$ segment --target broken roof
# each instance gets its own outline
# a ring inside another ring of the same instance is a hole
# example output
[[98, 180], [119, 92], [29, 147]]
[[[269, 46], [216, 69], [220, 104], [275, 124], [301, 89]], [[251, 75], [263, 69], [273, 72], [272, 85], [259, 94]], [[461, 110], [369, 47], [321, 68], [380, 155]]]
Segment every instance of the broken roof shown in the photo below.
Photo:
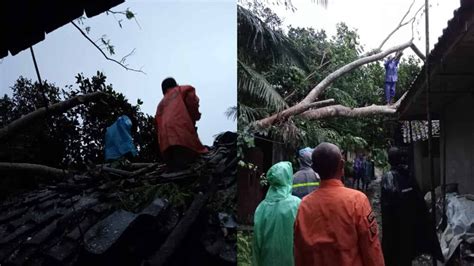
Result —
[[[153, 256], [187, 212], [183, 213], [168, 199], [154, 189], [157, 185], [170, 182], [190, 185], [193, 194], [198, 195], [208, 194], [212, 185], [209, 180], [217, 180], [217, 192], [214, 198], [219, 198], [220, 193], [235, 194], [235, 181], [237, 161], [236, 134], [228, 132], [219, 136], [208, 154], [195, 164], [181, 172], [165, 173], [165, 165], [155, 164], [129, 174], [125, 171], [104, 171], [101, 167], [70, 178], [14, 197], [0, 203], [0, 264], [17, 265], [64, 265], [89, 264], [136, 265]], [[191, 243], [197, 250], [201, 247], [215, 257], [221, 258], [219, 266], [224, 262], [235, 263], [236, 257], [234, 243], [222, 235], [221, 227], [229, 228], [229, 225], [209, 224], [208, 220], [212, 220], [210, 214], [201, 219], [199, 232], [191, 232], [186, 235], [198, 234], [200, 239]], [[147, 194], [150, 199], [138, 205]], [[219, 220], [218, 214], [214, 213], [214, 220]], [[211, 211], [218, 212], [217, 208], [213, 207]], [[186, 254], [191, 258], [193, 251]], [[171, 197], [177, 193], [171, 191]], [[192, 208], [184, 206], [188, 210]]]
[[70, 0], [66, 1], [54, 0], [8, 0], [0, 2], [0, 10], [4, 11], [0, 19], [0, 31], [2, 40], [0, 43], [0, 59], [7, 56], [9, 51], [11, 55], [15, 55], [22, 51], [45, 39], [45, 34], [49, 33], [62, 26], [86, 14], [89, 18], [97, 15], [119, 4], [124, 2], [124, 0], [102, 0], [98, 1], [90, 0]]
[[[473, 92], [472, 87], [474, 80], [474, 73], [473, 69], [474, 57], [474, 1], [468, 0], [460, 0], [461, 5], [454, 13], [453, 17], [448, 23], [437, 43], [429, 54], [428, 58], [431, 67], [430, 72], [431, 85], [430, 94], [432, 118], [438, 120], [444, 106], [462, 96]], [[422, 120], [426, 118], [426, 83], [425, 66], [423, 66], [420, 72], [411, 85], [407, 95], [400, 105], [399, 110], [401, 120]]]

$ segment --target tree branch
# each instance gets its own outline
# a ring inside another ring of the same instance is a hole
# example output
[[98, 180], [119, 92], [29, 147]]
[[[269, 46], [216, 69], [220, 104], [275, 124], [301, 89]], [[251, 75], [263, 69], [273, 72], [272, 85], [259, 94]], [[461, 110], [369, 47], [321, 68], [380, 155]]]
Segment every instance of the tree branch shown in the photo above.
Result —
[[52, 175], [57, 177], [61, 177], [65, 176], [69, 174], [69, 171], [55, 168], [43, 165], [27, 163], [18, 163], [0, 162], [0, 171], [3, 172], [9, 171], [33, 173], [41, 175]]
[[[127, 12], [125, 11], [113, 11], [109, 9], [109, 10], [105, 12], [109, 12], [114, 15], [117, 14], [124, 15], [128, 20], [129, 18], [127, 16]], [[138, 21], [135, 15], [137, 14], [133, 13], [133, 18], [135, 21], [137, 25], [140, 29], [140, 30], [142, 29], [141, 26]]]
[[407, 11], [402, 18], [398, 24], [395, 28], [395, 29], [390, 32], [377, 48], [363, 55], [362, 57], [364, 57], [372, 55], [380, 51], [388, 40], [401, 28], [405, 26], [409, 23], [411, 22], [412, 28], [412, 39], [414, 38], [413, 33], [413, 24], [417, 15], [421, 11], [424, 6], [424, 4], [420, 7], [410, 19], [406, 21], [405, 20], [407, 16], [410, 12], [415, 2], [415, 0], [413, 0]]
[[42, 107], [19, 118], [13, 121], [7, 125], [0, 129], [0, 139], [4, 138], [15, 133], [24, 128], [32, 124], [33, 121], [46, 116], [47, 114], [56, 113], [61, 113], [78, 105], [86, 103], [93, 101], [98, 101], [109, 95], [103, 92], [95, 92], [89, 94], [79, 95], [67, 100], [50, 105], [46, 108], [47, 107]]
[[140, 69], [136, 69], [130, 68], [122, 63], [112, 58], [108, 57], [104, 51], [91, 39], [87, 35], [78, 25], [73, 22], [70, 22], [77, 28], [75, 29], [79, 30], [82, 35], [99, 50], [106, 59], [110, 61], [114, 62], [122, 67], [127, 70], [137, 72], [144, 74], [146, 74], [145, 72]]
[[358, 59], [338, 69], [330, 74], [314, 87], [303, 100], [299, 103], [284, 110], [269, 117], [256, 121], [257, 125], [261, 127], [265, 128], [273, 124], [277, 119], [279, 120], [288, 118], [288, 117], [300, 114], [308, 110], [307, 106], [316, 100], [335, 80], [357, 68], [361, 66], [381, 59], [392, 53], [404, 50], [412, 44], [412, 40], [407, 42], [390, 48], [385, 51], [369, 56]]
[[372, 105], [364, 107], [356, 108], [352, 108], [341, 105], [334, 105], [304, 112], [300, 116], [306, 119], [310, 120], [314, 120], [333, 117], [354, 117], [352, 118], [360, 117], [364, 117], [374, 115], [390, 115], [395, 114], [397, 110], [393, 106], [381, 105]]
[[423, 53], [419, 50], [415, 44], [412, 44], [410, 47], [417, 56], [424, 61], [426, 60], [426, 58]]
[[381, 43], [377, 49], [378, 51], [381, 50], [385, 43], [389, 40], [392, 35], [402, 27], [406, 25], [407, 25], [408, 21], [404, 23], [404, 21], [407, 16], [410, 12], [415, 2], [415, 0], [413, 0], [407, 11], [402, 18], [394, 30], [393, 29]]

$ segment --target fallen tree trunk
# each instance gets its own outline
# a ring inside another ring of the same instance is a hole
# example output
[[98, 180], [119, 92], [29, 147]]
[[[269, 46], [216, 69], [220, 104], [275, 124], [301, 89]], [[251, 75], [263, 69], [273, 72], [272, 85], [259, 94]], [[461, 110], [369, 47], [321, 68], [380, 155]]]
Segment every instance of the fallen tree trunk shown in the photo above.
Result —
[[149, 261], [148, 260], [149, 265], [155, 265], [159, 266], [164, 265], [167, 261], [173, 254], [185, 237], [198, 216], [201, 210], [205, 205], [208, 200], [213, 194], [216, 190], [215, 177], [211, 177], [211, 184], [209, 190], [204, 194], [197, 194], [189, 208], [186, 212], [183, 217], [167, 238], [165, 242], [161, 246], [159, 250], [155, 253]]
[[268, 127], [275, 123], [278, 120], [283, 120], [291, 116], [297, 115], [307, 111], [309, 109], [308, 105], [312, 104], [334, 81], [342, 76], [363, 65], [380, 60], [390, 54], [398, 51], [402, 51], [407, 48], [412, 44], [412, 40], [407, 42], [390, 48], [385, 51], [376, 54], [361, 58], [343, 66], [330, 74], [315, 86], [301, 102], [269, 117], [256, 121], [257, 125], [264, 128]]
[[32, 124], [32, 122], [40, 118], [44, 117], [48, 114], [52, 113], [56, 114], [61, 113], [78, 105], [86, 103], [93, 101], [97, 101], [107, 96], [108, 94], [101, 92], [95, 92], [89, 94], [79, 95], [67, 100], [53, 104], [47, 107], [42, 107], [17, 119], [0, 129], [0, 139], [5, 138]]
[[333, 117], [364, 117], [374, 115], [390, 115], [396, 113], [396, 109], [391, 106], [374, 105], [366, 106], [367, 107], [352, 108], [341, 105], [334, 105], [304, 112], [300, 116], [306, 119], [310, 120], [314, 120]]
[[52, 175], [56, 177], [62, 177], [67, 175], [70, 173], [68, 170], [64, 170], [43, 165], [27, 163], [18, 163], [0, 162], [0, 171], [3, 172], [10, 171], [35, 173], [41, 175]]

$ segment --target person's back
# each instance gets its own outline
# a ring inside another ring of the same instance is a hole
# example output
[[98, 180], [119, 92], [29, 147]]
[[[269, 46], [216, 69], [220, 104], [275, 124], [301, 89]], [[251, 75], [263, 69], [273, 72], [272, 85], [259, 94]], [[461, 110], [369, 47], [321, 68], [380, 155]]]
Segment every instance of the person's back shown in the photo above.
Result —
[[[164, 81], [162, 85], [164, 95], [158, 106], [155, 119], [157, 127], [158, 139], [160, 150], [164, 157], [168, 162], [177, 164], [184, 161], [191, 161], [200, 154], [208, 151], [200, 141], [195, 128], [196, 121], [200, 120], [199, 105], [199, 99], [195, 93], [195, 89], [191, 86], [178, 86], [174, 80], [170, 78]], [[165, 83], [168, 80], [173, 80], [170, 84]]]
[[318, 146], [313, 153], [313, 161], [319, 162], [314, 170], [318, 172], [321, 178], [321, 183], [319, 189], [305, 197], [300, 204], [295, 224], [294, 248], [296, 265], [333, 265], [337, 266], [352, 265], [364, 265], [383, 266], [384, 262], [378, 236], [377, 224], [367, 197], [361, 192], [345, 187], [340, 179], [344, 172], [344, 162], [338, 148], [334, 144], [323, 143]]
[[302, 198], [318, 188], [320, 183], [320, 179], [318, 174], [311, 168], [311, 154], [314, 149], [308, 148], [304, 148], [299, 151], [299, 156], [298, 160], [300, 165], [300, 169], [294, 174], [293, 181], [293, 185], [292, 194], [300, 198]]
[[388, 152], [388, 158], [392, 168], [382, 176], [381, 187], [381, 204], [383, 233], [382, 244], [385, 259], [388, 266], [411, 265], [412, 260], [417, 256], [421, 254], [430, 254], [439, 260], [443, 259], [435, 230], [416, 180], [410, 174], [407, 165], [403, 163], [403, 158], [402, 153], [397, 147], [391, 147]]
[[258, 206], [255, 213], [254, 220], [253, 251], [253, 265], [294, 265], [293, 248], [293, 228], [297, 210], [300, 200], [298, 197], [291, 195], [292, 173], [293, 175], [292, 167], [290, 162], [280, 162], [271, 167], [267, 174], [270, 187], [264, 200]]
[[136, 148], [133, 142], [132, 134], [131, 133], [132, 123], [129, 117], [125, 115], [122, 115], [110, 126], [106, 129], [104, 150], [105, 150], [105, 161], [117, 160], [127, 155], [136, 156], [137, 152]]

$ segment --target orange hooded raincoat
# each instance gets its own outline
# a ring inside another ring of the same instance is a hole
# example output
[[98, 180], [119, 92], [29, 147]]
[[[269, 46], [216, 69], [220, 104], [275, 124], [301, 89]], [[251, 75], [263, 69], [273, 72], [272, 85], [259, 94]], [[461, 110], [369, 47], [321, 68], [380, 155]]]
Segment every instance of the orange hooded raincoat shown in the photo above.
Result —
[[378, 236], [377, 222], [372, 212], [370, 204], [365, 194], [356, 190], [345, 188], [342, 182], [336, 179], [330, 179], [321, 181], [320, 188], [304, 197], [299, 207], [295, 223], [294, 238], [294, 249], [295, 265], [300, 266], [316, 265], [321, 266], [384, 266], [384, 260]]
[[198, 153], [204, 153], [208, 151], [206, 147], [203, 146], [199, 139], [195, 126], [196, 122], [200, 119], [201, 115], [199, 112], [199, 99], [195, 93], [195, 89], [191, 86], [183, 85], [185, 86], [178, 86], [168, 89], [158, 106], [155, 118], [156, 120], [158, 139], [161, 153], [171, 146], [177, 145], [186, 147]]

